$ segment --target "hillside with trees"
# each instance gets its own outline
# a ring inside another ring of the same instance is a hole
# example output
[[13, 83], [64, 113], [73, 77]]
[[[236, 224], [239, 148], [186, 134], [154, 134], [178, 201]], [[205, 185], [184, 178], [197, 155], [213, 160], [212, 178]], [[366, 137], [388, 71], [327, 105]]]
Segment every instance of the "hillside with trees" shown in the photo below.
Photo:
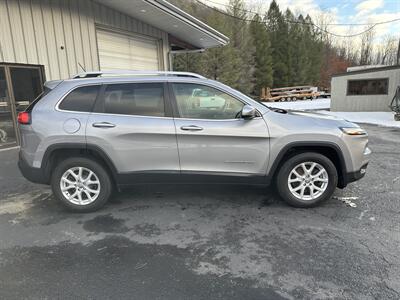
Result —
[[318, 26], [314, 26], [314, 20], [308, 15], [295, 15], [288, 9], [283, 12], [274, 0], [270, 4], [268, 11], [264, 12], [254, 13], [245, 8], [244, 0], [231, 0], [224, 10], [209, 7], [196, 0], [171, 0], [172, 3], [216, 29], [230, 38], [230, 44], [224, 47], [209, 49], [202, 53], [174, 54], [174, 70], [195, 72], [222, 82], [247, 94], [258, 96], [262, 87], [279, 87], [297, 85], [313, 85], [328, 88], [331, 76], [336, 73], [345, 72], [348, 66], [371, 64], [395, 64], [395, 38], [388, 39], [388, 43], [372, 54], [372, 46], [374, 31], [367, 31], [361, 38], [360, 49], [354, 46], [353, 41], [348, 39], [338, 41], [324, 31], [324, 21], [318, 20]]

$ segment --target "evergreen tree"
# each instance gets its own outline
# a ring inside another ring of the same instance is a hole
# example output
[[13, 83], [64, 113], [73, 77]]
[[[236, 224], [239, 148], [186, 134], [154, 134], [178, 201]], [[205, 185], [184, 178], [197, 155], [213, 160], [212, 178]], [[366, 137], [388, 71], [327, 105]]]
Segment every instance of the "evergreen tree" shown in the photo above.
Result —
[[[220, 81], [234, 88], [241, 90], [240, 79], [242, 75], [240, 71], [242, 63], [239, 49], [235, 48], [232, 42], [223, 47], [213, 48], [209, 49], [200, 55], [198, 67], [196, 71], [197, 72], [209, 78]], [[229, 17], [225, 18], [221, 18], [219, 12], [214, 11], [207, 17], [207, 22], [209, 25], [230, 37], [232, 33], [230, 26], [230, 22]]]
[[320, 34], [312, 24], [314, 23], [311, 18], [308, 14], [305, 19], [305, 23], [311, 25], [305, 25], [305, 34], [303, 38], [307, 52], [306, 50], [307, 55], [308, 67], [306, 75], [306, 83], [315, 85], [319, 82], [323, 53], [323, 44], [321, 32]]
[[273, 74], [272, 59], [270, 39], [268, 35], [267, 29], [260, 16], [256, 14], [253, 19], [250, 28], [253, 39], [254, 47], [254, 89], [253, 94], [258, 95], [263, 87], [273, 87]]
[[269, 9], [266, 15], [267, 26], [271, 42], [272, 48], [273, 72], [274, 85], [277, 87], [287, 86], [288, 80], [287, 51], [287, 24], [275, 0], [273, 0], [270, 5]]
[[230, 38], [230, 42], [227, 46], [208, 49], [203, 53], [174, 55], [174, 70], [191, 71], [199, 73], [205, 76], [222, 82], [247, 94], [257, 95], [263, 87], [278, 87], [295, 85], [318, 84], [321, 74], [325, 74], [321, 67], [323, 59], [326, 60], [326, 42], [321, 34], [312, 24], [312, 20], [309, 15], [305, 18], [301, 15], [296, 17], [289, 9], [283, 14], [280, 10], [275, 0], [271, 2], [269, 9], [262, 20], [259, 15], [255, 15], [252, 22], [245, 21], [249, 18], [246, 12], [244, 0], [230, 0], [228, 10], [224, 14], [215, 9], [211, 9], [190, 0], [172, 0], [180, 3], [180, 6], [206, 23]]
[[297, 21], [296, 20], [290, 9], [287, 9], [285, 13], [285, 19], [287, 23], [287, 29], [288, 27], [287, 34], [281, 37], [285, 39], [286, 45], [286, 49], [284, 49], [286, 57], [286, 63], [287, 67], [286, 80], [288, 86], [296, 85], [298, 81], [297, 66], [297, 62], [298, 62], [297, 58], [298, 54], [297, 52], [299, 31], [299, 25], [293, 22]]
[[308, 73], [310, 68], [309, 53], [313, 46], [310, 39], [309, 34], [308, 27], [305, 23], [304, 17], [301, 15], [299, 15], [296, 21], [299, 23], [294, 24], [295, 29], [293, 34], [296, 46], [295, 65], [294, 70], [294, 85], [302, 85], [309, 84], [308, 79]]
[[238, 55], [237, 60], [236, 70], [239, 74], [239, 81], [236, 85], [238, 89], [247, 94], [250, 94], [253, 90], [252, 81], [253, 65], [254, 67], [253, 52], [254, 50], [252, 37], [250, 33], [250, 26], [246, 20], [248, 18], [245, 7], [244, 0], [230, 0], [227, 12], [232, 17], [228, 17], [227, 22], [229, 31], [228, 34], [231, 40], [230, 42], [236, 53]]

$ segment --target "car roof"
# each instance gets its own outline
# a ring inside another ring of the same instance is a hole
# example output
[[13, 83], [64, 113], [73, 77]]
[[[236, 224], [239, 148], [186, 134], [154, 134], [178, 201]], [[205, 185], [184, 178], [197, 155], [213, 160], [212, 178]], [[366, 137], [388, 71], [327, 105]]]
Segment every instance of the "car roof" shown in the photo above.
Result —
[[80, 86], [90, 85], [95, 84], [104, 84], [127, 83], [131, 82], [133, 83], [138, 82], [142, 83], [159, 82], [172, 82], [193, 83], [210, 85], [222, 88], [227, 86], [217, 81], [212, 80], [205, 78], [184, 77], [170, 76], [111, 76], [109, 77], [80, 78], [78, 79], [67, 79], [61, 82], [64, 87], [72, 88]]

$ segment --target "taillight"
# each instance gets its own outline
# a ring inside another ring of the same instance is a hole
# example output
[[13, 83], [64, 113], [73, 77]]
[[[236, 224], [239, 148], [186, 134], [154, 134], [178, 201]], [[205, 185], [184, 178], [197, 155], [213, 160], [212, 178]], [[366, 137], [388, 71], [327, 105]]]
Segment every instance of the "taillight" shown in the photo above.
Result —
[[23, 111], [25, 112], [20, 112], [18, 115], [18, 123], [23, 125], [30, 124], [31, 122], [31, 117], [29, 112], [27, 112]]

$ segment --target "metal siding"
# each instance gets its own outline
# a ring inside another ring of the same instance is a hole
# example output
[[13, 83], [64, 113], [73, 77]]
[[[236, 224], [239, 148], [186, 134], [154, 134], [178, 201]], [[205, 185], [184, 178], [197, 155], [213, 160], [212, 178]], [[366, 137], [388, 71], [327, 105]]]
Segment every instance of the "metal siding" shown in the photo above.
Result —
[[78, 66], [78, 62], [87, 70], [99, 70], [99, 65], [96, 32], [96, 25], [108, 26], [112, 29], [118, 29], [149, 36], [160, 40], [160, 54], [161, 64], [164, 69], [168, 69], [168, 54], [169, 50], [168, 33], [165, 32], [91, 0], [0, 0], [0, 61], [20, 63], [41, 64], [45, 66], [46, 78], [52, 80], [65, 78], [83, 70]]
[[12, 41], [11, 26], [8, 17], [7, 3], [4, 1], [0, 1], [0, 47], [1, 57], [2, 61], [15, 61], [15, 56], [13, 40]]
[[49, 58], [49, 67], [50, 73], [48, 79], [61, 79], [60, 65], [57, 48], [57, 45], [55, 37], [55, 30], [53, 20], [53, 16], [52, 11], [49, 0], [40, 1], [41, 5], [45, 36], [46, 36], [46, 44], [42, 46], [47, 47]]
[[[74, 43], [75, 57], [76, 61], [75, 62], [75, 67], [78, 71], [78, 73], [83, 71], [81, 68], [82, 65], [85, 69], [84, 51], [83, 50], [84, 45], [81, 34], [80, 23], [78, 3], [76, 0], [69, 0], [70, 14], [72, 25], [72, 31]], [[72, 75], [74, 74], [69, 74]]]
[[76, 55], [75, 44], [73, 32], [72, 27], [73, 27], [72, 22], [69, 3], [69, 0], [62, 0], [60, 4], [61, 6], [62, 18], [63, 30], [65, 37], [65, 44], [64, 44], [66, 55], [68, 66], [68, 74], [74, 74], [78, 73], [78, 67], [76, 63], [77, 60]]
[[38, 58], [36, 38], [33, 23], [32, 11], [29, 3], [29, 7], [26, 8], [28, 9], [20, 9], [22, 23], [22, 27], [24, 36], [25, 44], [26, 49], [30, 49], [27, 52], [27, 61], [28, 61], [33, 64], [37, 64], [39, 60]]
[[[400, 70], [396, 70], [390, 70], [358, 74], [351, 75], [351, 74], [332, 78], [331, 87], [332, 94], [331, 105], [331, 111], [390, 111], [388, 106], [393, 97], [397, 87], [400, 82]], [[353, 96], [347, 96], [347, 84], [348, 80], [363, 79], [373, 79], [376, 78], [389, 78], [388, 95], [375, 95]]]
[[88, 16], [89, 12], [87, 11], [86, 2], [88, 1], [78, 1], [79, 5], [79, 12], [80, 28], [83, 45], [84, 63], [84, 68], [87, 70], [93, 70], [92, 59], [92, 53], [89, 32]]
[[62, 19], [62, 12], [60, 6], [60, 0], [51, 0], [51, 11], [53, 20], [56, 46], [55, 49], [58, 58], [60, 70], [60, 78], [69, 78], [69, 68], [68, 70], [69, 62], [67, 56], [67, 51], [65, 46], [66, 44], [64, 34], [64, 29]]
[[96, 33], [95, 22], [95, 18], [93, 8], [93, 2], [91, 1], [87, 1], [87, 8], [89, 12], [88, 15], [88, 29], [90, 46], [91, 54], [92, 66], [92, 70], [98, 70], [99, 68], [98, 53], [97, 48]]
[[49, 60], [49, 56], [48, 49], [45, 44], [47, 44], [41, 8], [40, 3], [41, 0], [32, 0], [31, 4], [31, 8], [33, 21], [33, 25], [35, 33], [36, 46], [37, 46], [38, 61], [37, 63], [45, 66], [46, 78], [50, 78]]
[[15, 54], [15, 59], [22, 63], [26, 63], [29, 61], [27, 60], [26, 47], [24, 37], [21, 20], [19, 5], [18, 1], [8, 0], [7, 2], [8, 20], [10, 23], [11, 31], [11, 35], [13, 42]]

